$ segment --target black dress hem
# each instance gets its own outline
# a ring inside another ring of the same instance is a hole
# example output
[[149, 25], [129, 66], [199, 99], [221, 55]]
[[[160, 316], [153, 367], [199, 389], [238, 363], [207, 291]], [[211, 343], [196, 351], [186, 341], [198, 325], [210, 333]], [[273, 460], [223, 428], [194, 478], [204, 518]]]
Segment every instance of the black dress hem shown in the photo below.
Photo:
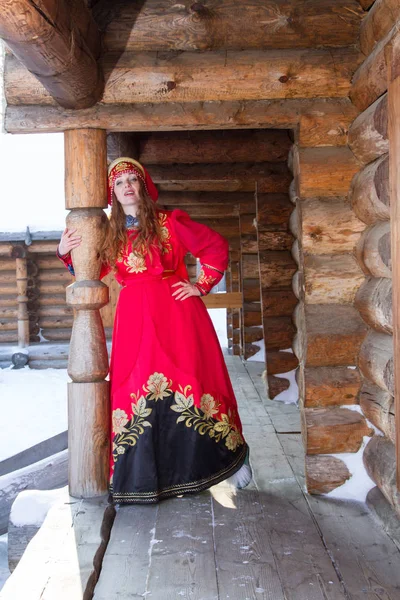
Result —
[[125, 492], [113, 493], [112, 486], [109, 488], [113, 503], [128, 504], [141, 504], [156, 503], [164, 499], [184, 494], [194, 494], [209, 488], [228, 478], [240, 469], [245, 462], [248, 447], [245, 442], [242, 449], [231, 465], [205, 479], [193, 482], [178, 484], [162, 490], [147, 492]]

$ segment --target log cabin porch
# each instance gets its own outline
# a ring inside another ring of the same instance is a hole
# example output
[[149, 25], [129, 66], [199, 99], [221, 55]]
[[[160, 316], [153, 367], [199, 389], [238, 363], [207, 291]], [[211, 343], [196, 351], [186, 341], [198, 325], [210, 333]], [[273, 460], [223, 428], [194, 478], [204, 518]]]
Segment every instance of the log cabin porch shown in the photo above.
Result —
[[[400, 515], [399, 302], [400, 120], [400, 47], [398, 3], [391, 0], [310, 0], [306, 2], [240, 2], [240, 14], [231, 0], [188, 2], [82, 0], [36, 3], [8, 0], [0, 18], [0, 35], [8, 45], [4, 78], [6, 100], [5, 127], [9, 133], [64, 132], [67, 224], [78, 227], [85, 241], [73, 255], [77, 281], [71, 282], [53, 258], [56, 240], [28, 244], [0, 239], [0, 341], [28, 345], [41, 330], [51, 342], [71, 340], [69, 358], [69, 397], [70, 463], [69, 489], [75, 508], [86, 504], [99, 536], [105, 507], [89, 499], [107, 491], [107, 354], [102, 327], [111, 328], [116, 289], [99, 281], [97, 250], [106, 206], [106, 162], [116, 154], [129, 154], [149, 164], [167, 207], [180, 206], [225, 234], [230, 243], [230, 265], [227, 275], [227, 330], [230, 341], [229, 367], [246, 415], [254, 409], [253, 425], [245, 424], [254, 443], [255, 488], [240, 493], [236, 510], [207, 499], [215, 513], [214, 528], [202, 520], [187, 524], [186, 536], [171, 536], [171, 557], [162, 534], [176, 516], [173, 506], [201, 506], [205, 495], [174, 501], [149, 513], [149, 529], [135, 531], [142, 545], [130, 550], [153, 560], [138, 594], [157, 593], [154, 565], [162, 562], [170, 596], [205, 597], [201, 587], [174, 588], [177, 578], [173, 552], [189, 552], [185, 566], [197, 581], [210, 583], [213, 597], [244, 597], [239, 588], [243, 582], [248, 597], [305, 598], [396, 597], [398, 546], [374, 522], [364, 506], [343, 505], [323, 496], [354, 476], [344, 458], [364, 448], [364, 467], [395, 512]], [[280, 375], [296, 368], [299, 388], [299, 412], [294, 432], [291, 425], [283, 405], [269, 403], [246, 359], [258, 352], [261, 340], [266, 346], [265, 381], [270, 399], [289, 386]], [[191, 563], [193, 548], [179, 544], [197, 542], [197, 526], [213, 544], [208, 560]], [[125, 542], [118, 538], [118, 523], [131, 509], [118, 510], [103, 564], [111, 564]], [[241, 563], [244, 581], [227, 592], [222, 578]], [[229, 509], [249, 526], [235, 533], [222, 524]], [[369, 497], [375, 508], [388, 514], [379, 492]], [[95, 592], [108, 594], [103, 572]], [[283, 545], [285, 528], [293, 518], [288, 546]], [[88, 443], [83, 452], [76, 441], [85, 432]], [[105, 549], [105, 541], [98, 538], [92, 547]], [[306, 532], [306, 543], [292, 535]], [[286, 423], [279, 432], [273, 419]], [[286, 552], [294, 552], [297, 570]], [[347, 556], [339, 555], [345, 539]], [[197, 264], [189, 263], [194, 278]], [[100, 433], [90, 427], [100, 422]]]
[[[17, 569], [0, 594], [2, 600], [21, 598], [26, 594], [26, 582], [29, 577], [30, 600], [49, 599], [93, 598], [97, 600], [144, 598], [164, 599], [195, 598], [206, 600], [250, 599], [331, 600], [373, 598], [397, 599], [400, 591], [400, 528], [394, 523], [385, 531], [381, 523], [365, 504], [309, 495], [305, 490], [304, 467], [304, 451], [300, 438], [300, 417], [296, 406], [267, 400], [261, 376], [263, 366], [258, 362], [243, 364], [239, 357], [226, 355], [226, 360], [244, 424], [244, 432], [250, 446], [254, 480], [251, 486], [234, 494], [222, 483], [203, 493], [165, 501], [157, 506], [123, 506], [116, 511], [106, 505], [105, 500], [79, 500], [69, 497], [52, 508], [37, 535], [33, 539], [19, 562]], [[386, 501], [376, 487], [370, 494], [375, 507]], [[12, 549], [14, 558], [21, 549], [16, 546]]]

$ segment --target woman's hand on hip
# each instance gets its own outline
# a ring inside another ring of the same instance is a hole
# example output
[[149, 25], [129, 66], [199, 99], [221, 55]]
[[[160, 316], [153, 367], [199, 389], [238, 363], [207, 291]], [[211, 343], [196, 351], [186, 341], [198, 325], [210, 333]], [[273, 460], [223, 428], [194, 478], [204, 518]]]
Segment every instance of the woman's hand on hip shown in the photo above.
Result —
[[171, 287], [180, 286], [172, 294], [173, 298], [174, 296], [176, 300], [184, 300], [192, 296], [201, 296], [199, 289], [188, 281], [179, 281], [179, 282], [172, 284]]
[[74, 229], [69, 230], [67, 227], [63, 232], [61, 238], [58, 248], [59, 254], [63, 256], [68, 253], [73, 249], [80, 245], [81, 241], [81, 236], [73, 234], [78, 230]]

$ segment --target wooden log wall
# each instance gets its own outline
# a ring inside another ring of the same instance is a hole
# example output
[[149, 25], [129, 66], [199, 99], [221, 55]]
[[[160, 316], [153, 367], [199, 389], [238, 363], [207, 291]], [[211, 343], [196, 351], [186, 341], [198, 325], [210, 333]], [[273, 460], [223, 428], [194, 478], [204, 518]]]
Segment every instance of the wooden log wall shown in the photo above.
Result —
[[292, 279], [297, 269], [295, 260], [290, 252], [294, 239], [289, 228], [290, 217], [294, 207], [289, 198], [289, 191], [285, 194], [257, 194], [257, 226], [260, 269], [261, 303], [263, 324], [264, 342], [266, 350], [266, 371], [269, 397], [272, 398], [288, 387], [288, 380], [284, 378], [277, 378], [276, 374], [284, 374], [296, 368], [298, 364], [297, 358], [291, 353], [295, 331], [292, 315], [297, 301], [296, 297], [292, 290]]
[[[400, 13], [399, 4], [384, 0], [376, 0], [363, 20], [360, 35], [360, 46], [366, 57], [354, 77], [350, 96], [360, 113], [351, 126], [349, 133], [349, 145], [360, 166], [351, 184], [350, 201], [354, 215], [364, 224], [364, 231], [358, 241], [355, 256], [366, 278], [355, 295], [355, 305], [368, 330], [360, 348], [358, 362], [361, 378], [359, 401], [363, 413], [370, 422], [381, 431], [384, 437], [374, 436], [368, 444], [364, 453], [364, 463], [369, 475], [400, 514], [399, 504], [395, 500], [393, 474], [393, 465], [395, 461], [395, 421], [393, 343], [391, 236], [389, 164], [388, 105], [388, 70], [386, 54], [395, 37], [396, 23]], [[389, 469], [388, 456], [392, 461]]]
[[[357, 257], [362, 251], [366, 225], [359, 214], [355, 213], [349, 200], [349, 193], [353, 178], [361, 166], [361, 159], [353, 153], [347, 144], [348, 127], [342, 130], [344, 137], [339, 145], [335, 139], [321, 144], [318, 131], [321, 126], [317, 116], [310, 115], [307, 119], [300, 119], [296, 140], [289, 162], [294, 178], [291, 188], [291, 198], [296, 207], [290, 219], [291, 230], [296, 239], [291, 251], [298, 265], [298, 270], [293, 279], [293, 290], [299, 301], [295, 311], [296, 337], [294, 347], [300, 366], [298, 374], [303, 436], [306, 453], [306, 481], [309, 491], [316, 494], [323, 493], [341, 485], [351, 476], [344, 462], [338, 457], [331, 461], [326, 455], [357, 451], [362, 445], [363, 437], [373, 433], [364, 415], [345, 406], [359, 404], [362, 377], [358, 367], [358, 358], [368, 330], [355, 305], [356, 295], [366, 276], [366, 272], [358, 262]], [[385, 242], [385, 231], [376, 242], [383, 253]], [[340, 125], [331, 123], [333, 130]]]
[[[5, 85], [7, 100], [6, 129], [12, 131], [64, 130], [72, 128], [101, 127], [109, 131], [153, 131], [177, 129], [258, 128], [293, 128], [302, 118], [306, 124], [311, 112], [320, 124], [319, 137], [328, 137], [332, 145], [343, 143], [343, 126], [347, 126], [351, 105], [348, 100], [352, 75], [362, 61], [362, 55], [355, 46], [363, 12], [358, 0], [311, 0], [300, 7], [296, 2], [253, 0], [240, 6], [240, 19], [235, 4], [229, 0], [221, 0], [216, 3], [172, 3], [166, 0], [146, 0], [139, 5], [129, 2], [98, 2], [93, 10], [98, 29], [104, 33], [103, 53], [99, 62], [106, 81], [103, 97], [93, 109], [73, 113], [59, 108], [51, 95], [24, 66], [12, 56], [7, 58]], [[51, 73], [58, 72], [53, 66], [55, 59], [50, 55], [48, 68]], [[303, 130], [304, 142], [310, 131], [306, 125]], [[79, 20], [79, 33], [88, 23]], [[94, 39], [92, 28], [89, 43]]]
[[66, 287], [73, 282], [74, 278], [55, 255], [57, 241], [54, 245], [54, 253], [35, 254], [35, 262], [38, 268], [38, 311], [39, 323], [42, 337], [46, 340], [54, 343], [70, 341], [73, 322], [73, 309], [66, 304], [65, 293]]
[[[39, 264], [45, 255], [41, 250], [49, 250], [48, 242], [34, 242], [28, 248], [22, 243], [0, 243], [0, 343], [12, 343], [23, 346], [21, 332], [18, 336], [19, 321], [26, 319], [28, 325], [21, 325], [26, 331], [23, 337], [27, 336], [25, 343], [39, 342], [43, 333], [42, 316], [51, 318], [59, 314], [52, 309], [45, 315], [43, 311], [42, 299], [44, 295], [44, 289], [52, 282], [59, 286], [62, 297], [61, 307], [65, 306], [65, 285], [56, 282], [63, 268], [59, 270], [55, 281], [45, 275]], [[26, 306], [26, 316], [23, 308], [24, 316], [21, 320], [21, 308], [18, 300], [19, 296], [22, 282], [26, 298], [23, 302]], [[13, 256], [19, 253], [19, 247], [25, 255], [26, 266], [26, 280], [25, 276], [25, 266], [16, 265], [21, 259]], [[57, 312], [57, 301], [55, 295], [51, 292], [50, 301]], [[44, 304], [49, 305], [49, 297], [43, 299]], [[56, 245], [53, 241], [52, 246], [55, 252]], [[53, 258], [54, 255], [47, 254], [47, 258]], [[69, 336], [72, 331], [69, 327]], [[67, 282], [71, 281], [70, 275]]]
[[256, 194], [252, 193], [252, 202], [247, 205], [241, 205], [240, 210], [240, 263], [241, 277], [240, 282], [242, 287], [243, 297], [243, 306], [241, 328], [242, 354], [245, 359], [255, 355], [260, 351], [260, 346], [256, 343], [264, 339], [262, 316], [260, 276], [260, 265], [257, 235], [256, 208]]

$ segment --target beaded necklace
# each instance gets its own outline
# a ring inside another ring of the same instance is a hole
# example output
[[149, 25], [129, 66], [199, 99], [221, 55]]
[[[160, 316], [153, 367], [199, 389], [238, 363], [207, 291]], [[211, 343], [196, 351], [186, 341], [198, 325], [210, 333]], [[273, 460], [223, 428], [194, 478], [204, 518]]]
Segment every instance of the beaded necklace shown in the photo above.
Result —
[[126, 219], [125, 224], [127, 229], [135, 228], [139, 226], [139, 223], [138, 218], [128, 214], [127, 216], [126, 214]]

